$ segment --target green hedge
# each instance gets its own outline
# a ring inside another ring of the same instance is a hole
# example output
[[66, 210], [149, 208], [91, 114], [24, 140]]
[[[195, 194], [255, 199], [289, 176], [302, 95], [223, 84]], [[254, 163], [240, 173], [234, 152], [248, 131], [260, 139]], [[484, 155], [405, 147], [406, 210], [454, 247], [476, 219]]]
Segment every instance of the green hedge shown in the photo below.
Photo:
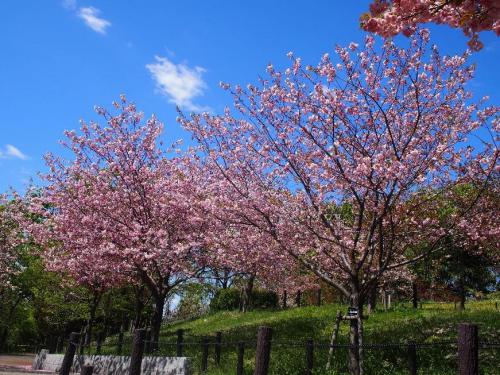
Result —
[[[218, 289], [210, 303], [210, 311], [235, 310], [239, 308], [241, 291], [235, 288], [229, 288], [225, 289]], [[257, 289], [252, 292], [251, 297], [251, 309], [270, 309], [278, 307], [278, 297], [276, 293], [271, 291]]]

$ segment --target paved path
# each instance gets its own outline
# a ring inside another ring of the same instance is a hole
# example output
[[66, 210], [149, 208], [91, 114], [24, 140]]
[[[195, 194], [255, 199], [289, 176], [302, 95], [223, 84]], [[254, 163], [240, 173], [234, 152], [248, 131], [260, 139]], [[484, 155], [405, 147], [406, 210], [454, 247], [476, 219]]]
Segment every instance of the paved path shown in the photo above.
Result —
[[0, 357], [0, 375], [19, 375], [20, 373], [29, 374], [39, 374], [42, 372], [33, 372], [31, 369], [32, 363], [35, 356], [34, 354], [11, 354], [5, 355], [1, 354]]

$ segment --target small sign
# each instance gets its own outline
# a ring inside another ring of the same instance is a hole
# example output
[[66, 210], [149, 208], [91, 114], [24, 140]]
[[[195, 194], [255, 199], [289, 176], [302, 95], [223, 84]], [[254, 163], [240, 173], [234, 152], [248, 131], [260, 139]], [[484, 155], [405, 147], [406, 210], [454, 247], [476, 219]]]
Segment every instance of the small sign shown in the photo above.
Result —
[[350, 317], [354, 317], [358, 316], [358, 309], [354, 307], [348, 307], [348, 309], [347, 316]]

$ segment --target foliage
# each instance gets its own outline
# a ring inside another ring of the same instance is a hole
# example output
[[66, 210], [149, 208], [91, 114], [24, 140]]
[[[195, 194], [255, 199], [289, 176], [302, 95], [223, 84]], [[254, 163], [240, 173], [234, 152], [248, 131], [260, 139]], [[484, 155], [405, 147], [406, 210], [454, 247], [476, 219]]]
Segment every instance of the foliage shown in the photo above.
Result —
[[[218, 289], [210, 303], [210, 311], [219, 311], [223, 310], [228, 311], [235, 310], [239, 308], [241, 304], [241, 290], [234, 288]], [[251, 308], [256, 309], [275, 309], [278, 305], [278, 297], [275, 292], [261, 289], [254, 289], [251, 293]]]

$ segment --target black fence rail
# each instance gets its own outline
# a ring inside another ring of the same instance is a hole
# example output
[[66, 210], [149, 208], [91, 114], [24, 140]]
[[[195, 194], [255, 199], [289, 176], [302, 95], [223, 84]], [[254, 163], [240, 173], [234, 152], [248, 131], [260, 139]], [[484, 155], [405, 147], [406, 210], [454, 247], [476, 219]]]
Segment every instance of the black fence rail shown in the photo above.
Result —
[[117, 339], [96, 343], [89, 347], [78, 343], [78, 353], [120, 355], [131, 356], [131, 364], [130, 375], [139, 375], [143, 356], [180, 357], [189, 357], [197, 374], [308, 375], [326, 374], [331, 375], [348, 375], [348, 351], [354, 348], [362, 348], [364, 374], [376, 375], [380, 374], [403, 375], [433, 374], [446, 375], [473, 375], [497, 373], [500, 360], [500, 342], [483, 341], [479, 340], [477, 326], [463, 323], [459, 327], [457, 340], [425, 343], [408, 342], [388, 343], [369, 343], [358, 346], [340, 343], [332, 345], [327, 342], [312, 339], [300, 340], [278, 340], [272, 338], [272, 329], [268, 327], [260, 327], [256, 339], [244, 340], [226, 340], [222, 332], [217, 332], [214, 336], [199, 338], [188, 338], [183, 330], [178, 330], [172, 334], [155, 342], [148, 340], [147, 329], [136, 330], [133, 337], [120, 335]]

